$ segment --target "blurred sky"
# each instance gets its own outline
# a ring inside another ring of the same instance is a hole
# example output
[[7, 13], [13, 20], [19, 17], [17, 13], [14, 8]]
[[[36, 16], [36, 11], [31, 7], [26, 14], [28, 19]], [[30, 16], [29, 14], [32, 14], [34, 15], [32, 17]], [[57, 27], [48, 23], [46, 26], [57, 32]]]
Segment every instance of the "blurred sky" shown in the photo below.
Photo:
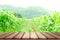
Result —
[[60, 0], [0, 0], [0, 5], [9, 4], [9, 5], [18, 6], [25, 7], [34, 6], [38, 6], [41, 7], [39, 6], [52, 10], [60, 10]]

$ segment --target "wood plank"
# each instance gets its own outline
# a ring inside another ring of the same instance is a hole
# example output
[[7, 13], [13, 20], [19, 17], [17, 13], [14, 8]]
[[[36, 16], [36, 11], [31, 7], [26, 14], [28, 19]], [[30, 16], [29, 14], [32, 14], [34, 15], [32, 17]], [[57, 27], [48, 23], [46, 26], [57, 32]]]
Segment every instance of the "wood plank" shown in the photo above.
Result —
[[31, 32], [31, 38], [38, 38], [38, 37], [35, 32]]
[[0, 37], [1, 38], [3, 38], [13, 33], [7, 33], [1, 36]]
[[29, 32], [25, 32], [25, 33], [22, 38], [29, 38]]
[[[10, 38], [8, 39], [13, 38], [18, 39], [18, 38], [22, 40], [22, 39], [25, 40], [25, 39], [28, 40], [26, 39], [31, 40], [35, 40], [36, 39], [37, 40], [39, 37], [39, 40], [44, 40], [42, 39], [49, 40], [51, 40], [49, 39], [53, 40], [56, 38], [58, 39], [56, 40], [60, 39], [60, 33], [52, 32], [53, 33], [49, 32], [29, 32], [31, 33], [27, 32], [16, 32], [18, 33], [14, 32], [11, 32], [7, 33], [0, 33], [0, 34], [4, 34], [5, 35], [0, 35], [0, 39], [4, 38], [2, 39], [4, 40], [5, 37], [5, 39], [8, 38], [6, 39]], [[29, 39], [30, 38], [32, 39]], [[47, 38], [48, 38], [48, 39], [47, 39]]]
[[7, 34], [5, 33], [0, 33], [0, 36]]
[[56, 38], [60, 38], [60, 36], [57, 35], [50, 32], [46, 32], [49, 34], [55, 37]]
[[0, 34], [6, 34], [8, 32], [0, 32]]
[[59, 36], [60, 36], [60, 32], [52, 32], [55, 34]]
[[6, 34], [1, 32], [0, 32], [0, 34]]
[[37, 32], [38, 37], [41, 38], [46, 38], [44, 35], [39, 32]]
[[50, 35], [45, 32], [41, 33], [47, 38], [56, 38]]
[[24, 34], [24, 32], [21, 32], [16, 36], [13, 38], [22, 38]]
[[14, 36], [18, 34], [18, 32], [15, 33], [10, 35], [4, 38], [11, 38], [16, 37]]

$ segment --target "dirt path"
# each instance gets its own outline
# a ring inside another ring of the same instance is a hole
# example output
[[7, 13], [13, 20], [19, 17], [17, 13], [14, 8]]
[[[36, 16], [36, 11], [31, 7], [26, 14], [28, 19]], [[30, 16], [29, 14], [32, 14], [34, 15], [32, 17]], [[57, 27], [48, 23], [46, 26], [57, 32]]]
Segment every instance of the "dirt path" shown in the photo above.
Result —
[[36, 32], [36, 29], [34, 25], [30, 19], [29, 21], [30, 27], [32, 28], [33, 32]]

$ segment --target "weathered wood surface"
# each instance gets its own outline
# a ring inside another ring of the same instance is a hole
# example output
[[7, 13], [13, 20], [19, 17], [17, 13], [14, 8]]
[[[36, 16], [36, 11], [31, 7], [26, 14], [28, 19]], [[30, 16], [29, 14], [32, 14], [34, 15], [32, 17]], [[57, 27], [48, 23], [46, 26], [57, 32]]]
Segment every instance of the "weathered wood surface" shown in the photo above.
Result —
[[0, 33], [0, 40], [60, 40], [60, 33], [52, 32], [53, 33], [49, 32], [11, 32], [7, 33]]

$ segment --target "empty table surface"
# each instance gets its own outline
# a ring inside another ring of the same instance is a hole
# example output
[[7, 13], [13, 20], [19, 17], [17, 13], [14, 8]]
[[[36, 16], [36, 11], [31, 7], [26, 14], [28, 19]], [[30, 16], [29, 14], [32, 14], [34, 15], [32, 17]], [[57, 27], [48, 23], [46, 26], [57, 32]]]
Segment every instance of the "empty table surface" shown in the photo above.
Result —
[[6, 33], [2, 32], [1, 34], [0, 32], [0, 40], [60, 40], [60, 33], [58, 32], [10, 32]]

